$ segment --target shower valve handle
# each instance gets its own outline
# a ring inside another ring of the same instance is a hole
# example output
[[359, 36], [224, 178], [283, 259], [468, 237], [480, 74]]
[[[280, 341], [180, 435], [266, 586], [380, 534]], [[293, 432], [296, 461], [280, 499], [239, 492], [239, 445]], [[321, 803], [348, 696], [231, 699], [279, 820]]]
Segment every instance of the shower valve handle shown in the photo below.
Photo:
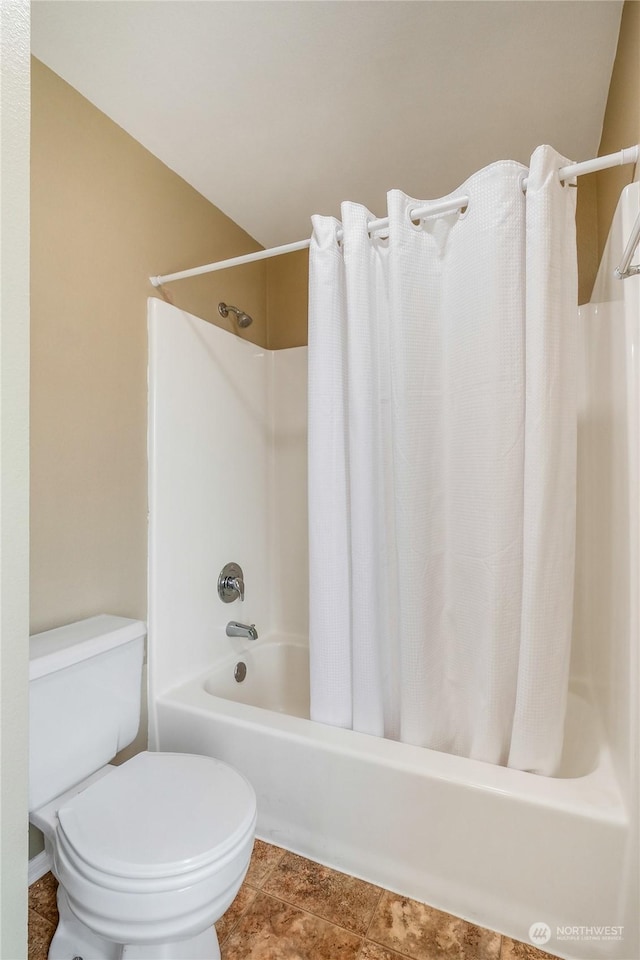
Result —
[[241, 567], [237, 564], [232, 562], [225, 565], [218, 578], [218, 595], [223, 602], [228, 603], [237, 599], [244, 600], [245, 588], [243, 573]]
[[242, 602], [244, 599], [244, 581], [238, 577], [228, 578], [226, 584], [228, 589], [233, 590], [239, 597]]

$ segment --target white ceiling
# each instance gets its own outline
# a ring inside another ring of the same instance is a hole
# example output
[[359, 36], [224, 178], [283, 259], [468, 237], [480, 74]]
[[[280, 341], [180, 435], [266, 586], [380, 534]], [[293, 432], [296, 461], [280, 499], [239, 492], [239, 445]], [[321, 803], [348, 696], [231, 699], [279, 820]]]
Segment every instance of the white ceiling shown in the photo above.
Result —
[[386, 190], [397, 186], [419, 199], [437, 198], [455, 189], [471, 173], [495, 159], [511, 158], [527, 163], [534, 146], [547, 141], [573, 160], [587, 159], [597, 152], [623, 4], [614, 0], [460, 0], [453, 2], [402, 0], [321, 0], [160, 0], [41, 0], [32, 4], [32, 52], [266, 247], [309, 236], [311, 213], [339, 214], [339, 202], [346, 198], [366, 204], [375, 215], [384, 215]]

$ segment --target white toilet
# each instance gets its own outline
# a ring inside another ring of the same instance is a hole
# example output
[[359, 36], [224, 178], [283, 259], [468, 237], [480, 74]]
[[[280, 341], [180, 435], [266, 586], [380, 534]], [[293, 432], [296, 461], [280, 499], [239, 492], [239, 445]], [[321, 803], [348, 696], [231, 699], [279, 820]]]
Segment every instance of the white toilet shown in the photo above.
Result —
[[139, 721], [145, 624], [138, 621], [102, 615], [30, 637], [30, 821], [43, 831], [57, 880], [60, 920], [50, 948], [48, 960], [218, 960], [220, 954], [214, 925], [236, 896], [249, 865], [256, 824], [256, 798], [252, 787], [240, 773], [213, 758], [184, 754], [142, 752], [118, 767], [108, 762], [135, 738]]

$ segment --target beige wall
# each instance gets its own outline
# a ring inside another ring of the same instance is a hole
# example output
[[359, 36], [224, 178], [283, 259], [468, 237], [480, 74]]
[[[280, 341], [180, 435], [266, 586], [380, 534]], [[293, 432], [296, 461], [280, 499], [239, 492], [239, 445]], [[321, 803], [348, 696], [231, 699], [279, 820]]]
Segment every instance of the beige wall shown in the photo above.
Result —
[[268, 331], [268, 345], [270, 349], [278, 349], [307, 345], [308, 295], [308, 274], [309, 254], [307, 249], [268, 260], [267, 283], [267, 295], [269, 326]]
[[[32, 369], [31, 630], [37, 631], [102, 611], [146, 619], [146, 369], [147, 365], [146, 298], [155, 294], [147, 277], [259, 249], [253, 239], [39, 61], [32, 60]], [[267, 345], [266, 265], [258, 264], [174, 284], [170, 290], [177, 306], [231, 329], [231, 320], [223, 321], [216, 311], [220, 299], [238, 305], [254, 317], [254, 324], [240, 335]]]

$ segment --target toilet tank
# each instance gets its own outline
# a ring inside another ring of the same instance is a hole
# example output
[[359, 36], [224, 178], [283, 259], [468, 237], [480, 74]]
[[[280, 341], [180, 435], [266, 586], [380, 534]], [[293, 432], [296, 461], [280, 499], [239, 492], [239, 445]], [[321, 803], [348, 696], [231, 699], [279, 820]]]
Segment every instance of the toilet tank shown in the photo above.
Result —
[[35, 635], [30, 638], [29, 677], [30, 726], [29, 739], [29, 767], [30, 771], [29, 810], [33, 810], [57, 796], [106, 764], [136, 737], [140, 720], [142, 669], [146, 628], [144, 622], [107, 615], [100, 615]]

